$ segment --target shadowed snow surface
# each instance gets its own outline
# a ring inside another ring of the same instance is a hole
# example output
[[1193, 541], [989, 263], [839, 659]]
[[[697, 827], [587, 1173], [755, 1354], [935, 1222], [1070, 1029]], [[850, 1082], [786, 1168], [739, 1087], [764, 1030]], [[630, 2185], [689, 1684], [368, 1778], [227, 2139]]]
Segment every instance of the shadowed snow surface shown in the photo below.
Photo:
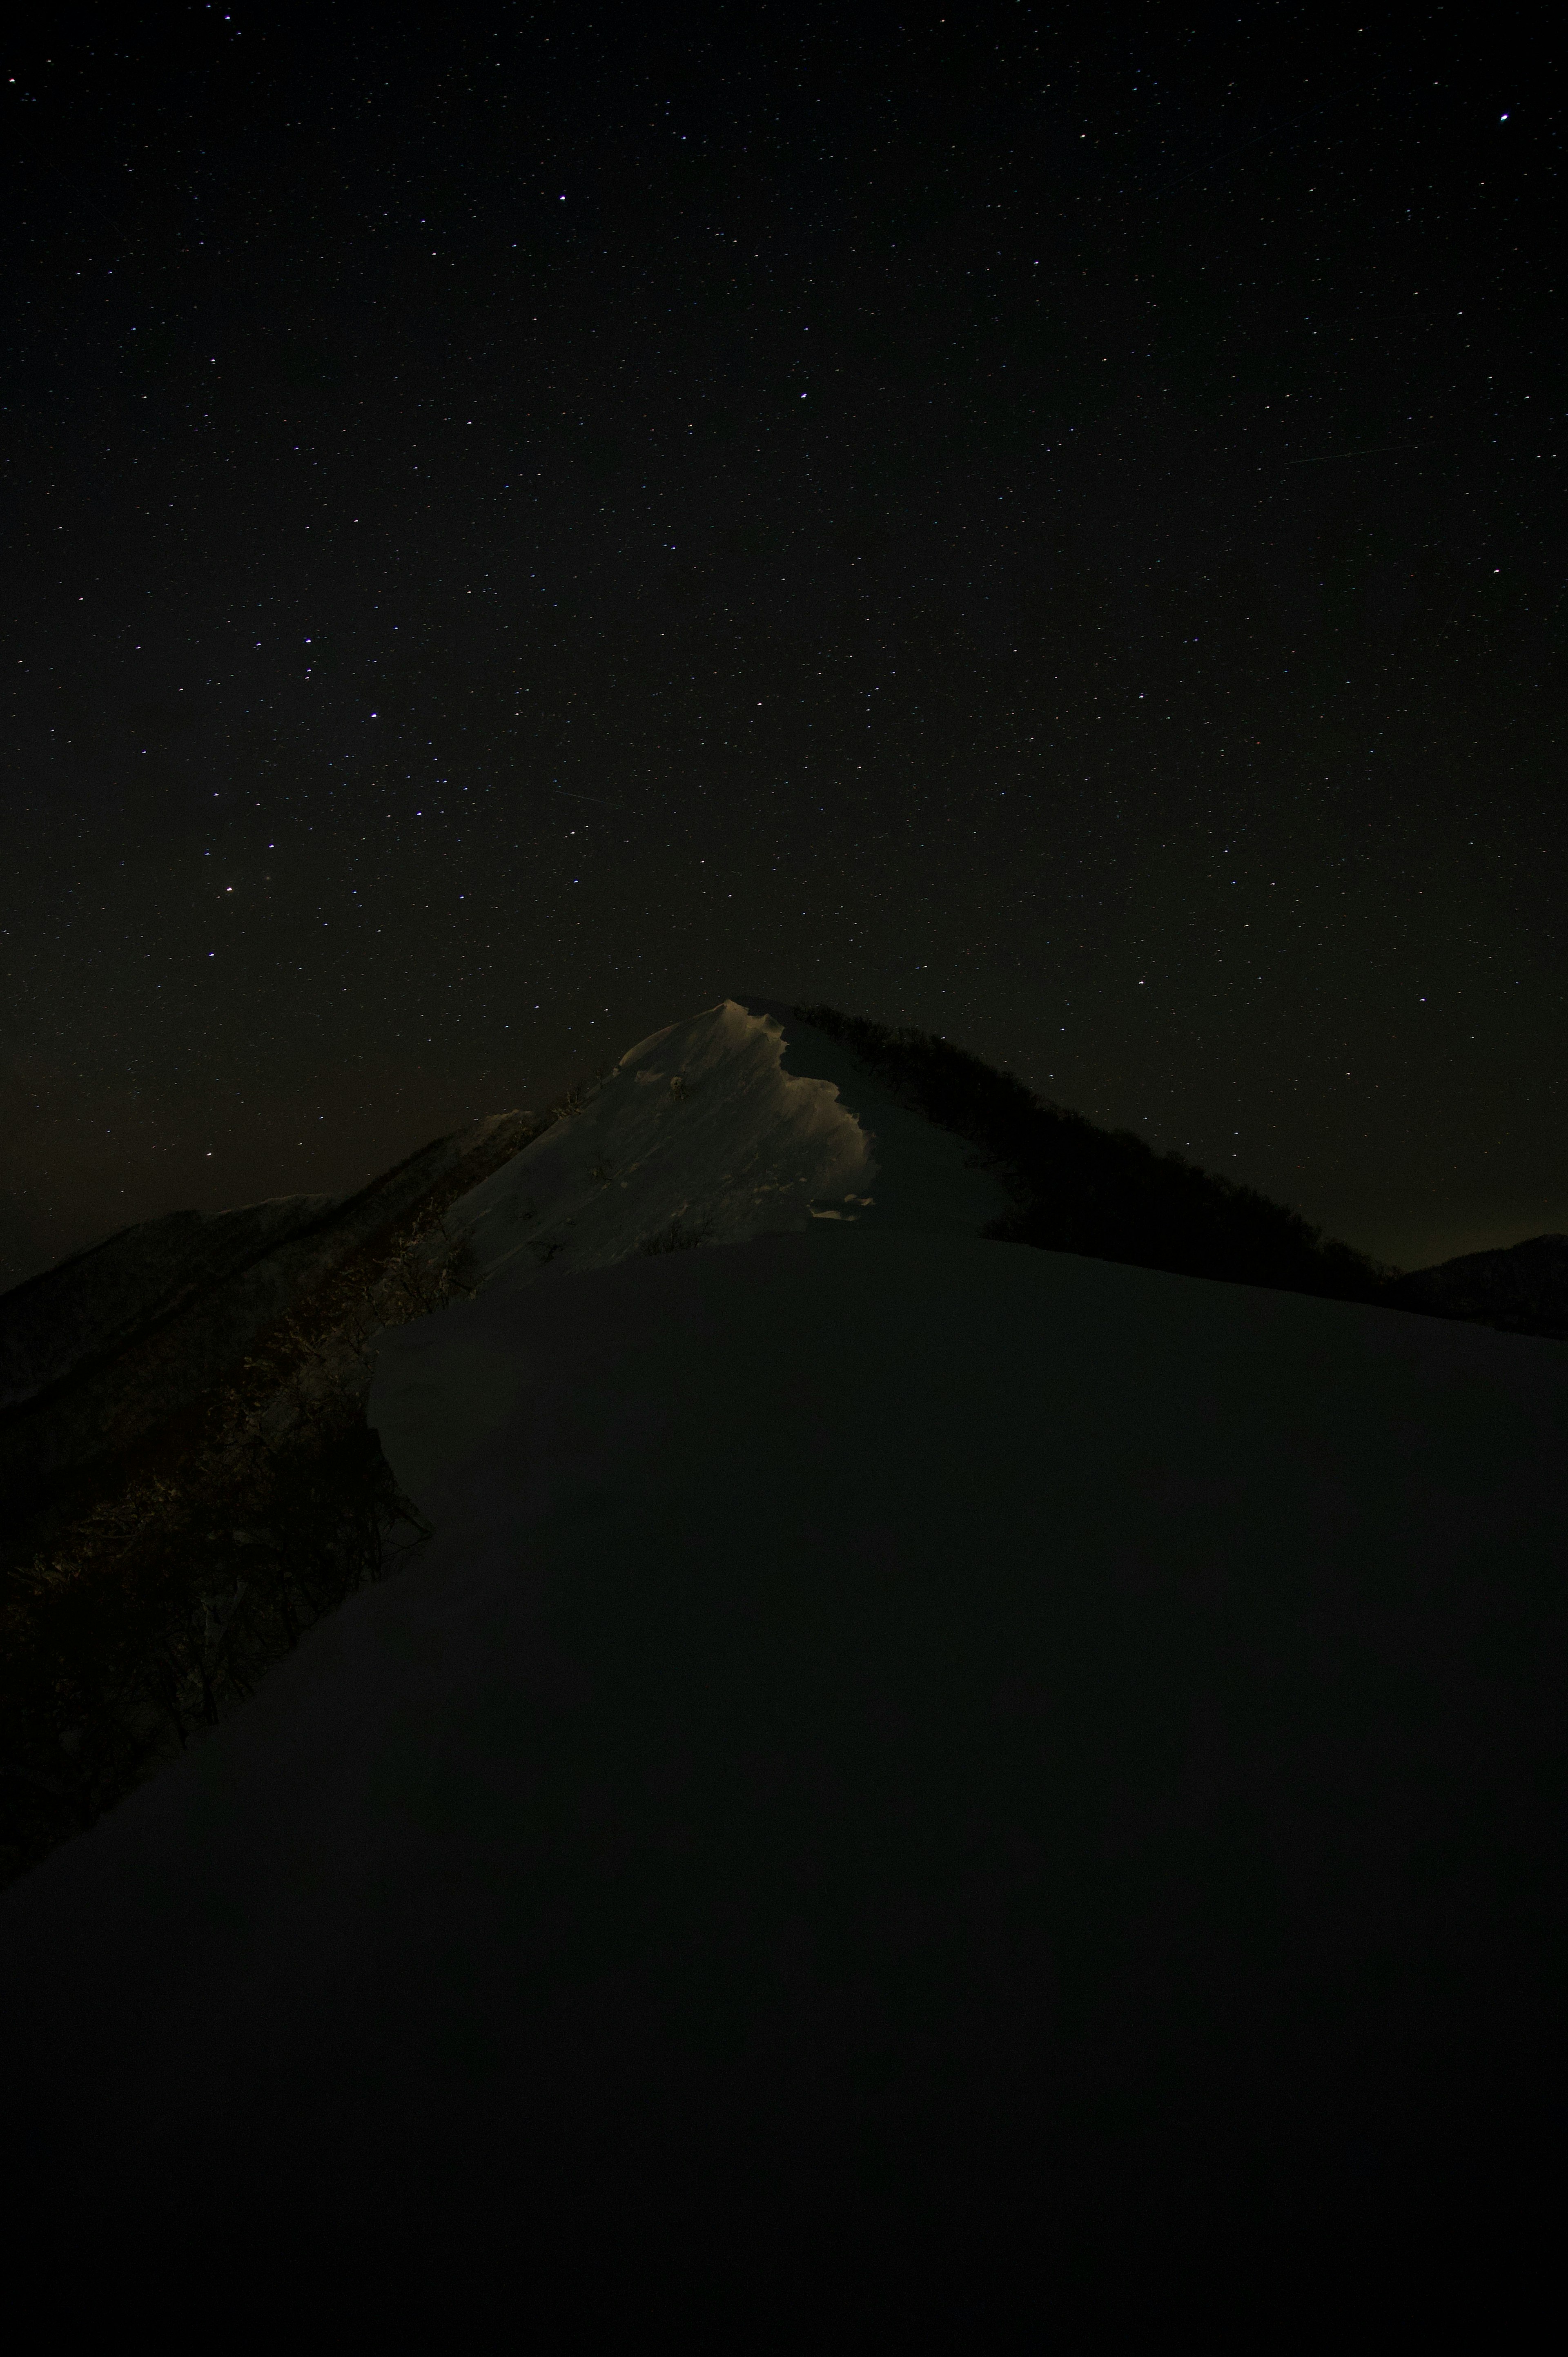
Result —
[[[521, 2319], [726, 2316], [737, 2346], [1037, 2327], [1087, 2298], [1220, 2314], [1249, 2287], [1293, 2314], [1380, 2270], [1452, 2300], [1527, 2279], [1544, 2126], [1561, 2096], [1567, 1365], [1556, 1344], [948, 1235], [811, 1222], [810, 1200], [875, 1197], [854, 1118], [826, 1092], [780, 1088], [773, 1035], [699, 1017], [673, 1109], [669, 1041], [644, 1044], [596, 1134], [654, 1164], [717, 1052], [755, 1089], [750, 1126], [714, 1107], [713, 1157], [740, 1221], [784, 1172], [801, 1232], [641, 1258], [476, 1297], [383, 1339], [371, 1417], [436, 1535], [407, 1569], [351, 1600], [196, 1751], [0, 1898], [8, 2135], [29, 2183], [13, 2240], [69, 2277], [61, 2244], [139, 2306], [150, 2281], [248, 2314], [337, 2284], [336, 2321], [428, 2329], [482, 2297]], [[638, 1215], [599, 1211], [568, 1175], [585, 1250], [608, 1256]], [[496, 1181], [476, 1232], [497, 1271], [519, 1265]]]

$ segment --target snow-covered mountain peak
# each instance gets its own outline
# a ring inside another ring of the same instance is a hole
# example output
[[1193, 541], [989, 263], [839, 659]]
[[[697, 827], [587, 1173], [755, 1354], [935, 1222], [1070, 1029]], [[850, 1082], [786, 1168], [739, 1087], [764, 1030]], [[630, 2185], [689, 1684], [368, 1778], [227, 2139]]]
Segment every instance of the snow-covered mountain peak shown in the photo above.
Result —
[[527, 1284], [554, 1262], [560, 1270], [608, 1266], [637, 1253], [692, 1241], [721, 1243], [808, 1229], [814, 1220], [855, 1220], [870, 1208], [876, 1172], [869, 1135], [843, 1103], [835, 1082], [787, 1073], [781, 1063], [786, 1037], [779, 1020], [728, 1000], [655, 1033], [629, 1049], [575, 1112], [566, 1115], [452, 1208], [447, 1232], [468, 1245], [478, 1283]]

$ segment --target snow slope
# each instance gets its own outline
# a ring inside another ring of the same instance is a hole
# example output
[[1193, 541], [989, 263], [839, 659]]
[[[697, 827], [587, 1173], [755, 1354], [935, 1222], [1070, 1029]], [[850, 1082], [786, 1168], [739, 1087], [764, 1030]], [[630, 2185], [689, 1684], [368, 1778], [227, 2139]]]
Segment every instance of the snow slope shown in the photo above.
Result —
[[[718, 1244], [808, 1229], [814, 1222], [867, 1222], [875, 1226], [944, 1226], [972, 1232], [1009, 1205], [997, 1182], [968, 1171], [962, 1142], [934, 1129], [854, 1072], [850, 1058], [789, 1014], [730, 1000], [652, 1035], [629, 1050], [576, 1113], [560, 1121], [451, 1210], [447, 1233], [467, 1241], [480, 1284], [529, 1285], [548, 1266], [553, 1275], [611, 1265], [678, 1233]], [[795, 1060], [809, 1070], [787, 1071], [784, 1051], [792, 1042]], [[865, 1120], [842, 1100], [852, 1088]], [[825, 1059], [838, 1077], [818, 1077]]]
[[[1551, 2256], [1566, 1948], [1561, 1843], [1568, 1710], [1568, 1357], [1555, 1342], [987, 1242], [874, 1214], [883, 1174], [848, 1091], [797, 1089], [763, 1017], [729, 1003], [636, 1049], [550, 1161], [532, 1148], [468, 1200], [488, 1283], [476, 1298], [383, 1337], [370, 1410], [393, 1467], [436, 1525], [424, 1553], [328, 1620], [202, 1746], [0, 1898], [6, 2129], [31, 2195], [8, 2213], [60, 2317], [98, 2268], [110, 2316], [177, 2286], [182, 2308], [285, 2320], [306, 2285], [318, 2328], [544, 2327], [546, 2342], [718, 2328], [727, 2347], [1040, 2346], [1041, 2312], [1224, 2319], [1251, 2298], [1250, 2346], [1279, 2346], [1320, 2298], [1367, 2321], [1528, 2299]], [[688, 1212], [788, 1229], [644, 1258], [642, 1222]], [[536, 1219], [595, 1263], [538, 1283], [510, 1189], [532, 1154]], [[582, 1178], [601, 1150], [665, 1175], [645, 1192]]]

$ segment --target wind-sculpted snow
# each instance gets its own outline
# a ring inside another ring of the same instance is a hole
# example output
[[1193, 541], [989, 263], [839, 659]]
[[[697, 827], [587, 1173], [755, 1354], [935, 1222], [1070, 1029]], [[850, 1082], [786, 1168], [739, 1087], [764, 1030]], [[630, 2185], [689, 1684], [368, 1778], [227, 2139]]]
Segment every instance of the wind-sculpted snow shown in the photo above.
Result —
[[608, 1266], [639, 1252], [699, 1243], [725, 1243], [808, 1229], [814, 1220], [855, 1221], [871, 1206], [876, 1169], [869, 1138], [832, 1082], [784, 1071], [781, 1024], [727, 999], [695, 1017], [655, 1033], [629, 1050], [578, 1112], [566, 1116], [452, 1209], [448, 1231], [469, 1246], [478, 1282], [526, 1283], [543, 1272]]

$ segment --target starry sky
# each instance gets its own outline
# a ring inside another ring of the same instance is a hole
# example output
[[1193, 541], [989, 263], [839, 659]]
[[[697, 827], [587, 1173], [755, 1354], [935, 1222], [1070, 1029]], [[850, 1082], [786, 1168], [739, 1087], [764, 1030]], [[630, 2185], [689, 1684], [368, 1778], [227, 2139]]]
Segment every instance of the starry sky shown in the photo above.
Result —
[[460, 1122], [552, 1097], [657, 1028], [746, 990], [940, 1031], [1052, 1099], [1254, 1185], [1401, 1267], [1568, 1226], [1562, 724], [1568, 610], [1558, 116], [1546, 37], [1463, 9], [1335, 27], [1315, 7], [929, 10], [789, 5], [607, 9], [74, 11], [14, 47], [4, 66], [4, 359], [0, 365], [5, 757], [0, 780], [0, 1283], [159, 1211], [352, 1188]]

